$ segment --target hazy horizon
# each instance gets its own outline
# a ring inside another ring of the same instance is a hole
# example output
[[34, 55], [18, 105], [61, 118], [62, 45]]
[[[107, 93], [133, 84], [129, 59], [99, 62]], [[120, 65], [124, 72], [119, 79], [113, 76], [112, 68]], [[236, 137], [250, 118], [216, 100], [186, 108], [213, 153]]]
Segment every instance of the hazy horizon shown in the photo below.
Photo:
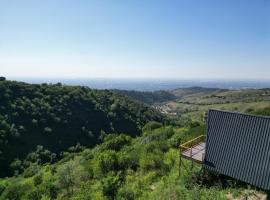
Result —
[[30, 78], [6, 77], [8, 80], [21, 81], [29, 83], [39, 83], [37, 84], [45, 83], [52, 84], [61, 83], [65, 85], [74, 85], [85, 86], [96, 89], [114, 89], [127, 90], [146, 91], [169, 90], [180, 88], [197, 87], [213, 88], [228, 89], [243, 89], [252, 88], [256, 89], [265, 88], [270, 88], [270, 80], [213, 80], [207, 79], [209, 80], [193, 79], [146, 79], [138, 78], [140, 79], [120, 78], [121, 79], [113, 78], [74, 78], [70, 79], [66, 78]]

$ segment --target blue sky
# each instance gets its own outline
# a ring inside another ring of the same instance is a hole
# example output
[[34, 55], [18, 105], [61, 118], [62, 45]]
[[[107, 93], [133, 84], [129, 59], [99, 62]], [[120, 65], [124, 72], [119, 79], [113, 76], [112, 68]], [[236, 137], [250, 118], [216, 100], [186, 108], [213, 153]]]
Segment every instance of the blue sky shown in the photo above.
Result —
[[163, 0], [45, 0], [22, 1], [8, 0], [0, 0], [0, 74], [9, 77], [36, 77], [89, 78], [96, 77], [119, 78], [155, 78], [178, 79], [270, 79], [270, 0], [264, 0]]

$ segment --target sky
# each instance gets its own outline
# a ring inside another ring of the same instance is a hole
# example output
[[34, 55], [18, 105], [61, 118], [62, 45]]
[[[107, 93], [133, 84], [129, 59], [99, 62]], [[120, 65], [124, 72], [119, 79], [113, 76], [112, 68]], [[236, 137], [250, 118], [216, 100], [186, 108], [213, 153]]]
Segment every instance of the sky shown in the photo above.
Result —
[[31, 0], [0, 0], [0, 75], [8, 77], [31, 77], [80, 78], [146, 78], [183, 79], [239, 79], [270, 80], [270, 0], [146, 0]]

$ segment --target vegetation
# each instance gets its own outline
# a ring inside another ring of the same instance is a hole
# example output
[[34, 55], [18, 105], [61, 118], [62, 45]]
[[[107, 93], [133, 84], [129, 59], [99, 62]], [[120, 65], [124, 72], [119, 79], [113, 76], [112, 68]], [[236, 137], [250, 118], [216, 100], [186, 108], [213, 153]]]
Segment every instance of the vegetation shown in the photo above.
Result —
[[177, 98], [176, 96], [169, 91], [159, 91], [149, 92], [137, 91], [119, 90], [113, 90], [118, 93], [123, 94], [132, 98], [139, 101], [152, 105], [152, 104], [168, 102], [169, 101], [176, 100]]
[[[66, 153], [62, 160], [54, 164], [40, 164], [36, 165], [32, 164], [20, 175], [16, 177], [6, 178], [0, 181], [1, 195], [0, 199], [102, 199], [106, 200], [113, 199], [188, 199], [227, 199], [227, 195], [232, 194], [235, 196], [239, 196], [244, 193], [248, 186], [239, 184], [233, 180], [226, 178], [221, 179], [216, 176], [210, 175], [203, 177], [200, 171], [200, 165], [191, 170], [191, 163], [187, 161], [185, 163], [186, 168], [182, 168], [181, 178], [178, 175], [178, 152], [177, 148], [181, 139], [185, 141], [193, 134], [194, 137], [203, 133], [203, 127], [185, 128], [174, 128], [171, 126], [164, 126], [157, 128], [157, 126], [147, 125], [141, 137], [133, 138], [127, 135], [121, 134], [109, 134], [105, 136], [103, 143], [98, 145], [92, 149], [85, 149], [81, 152], [75, 153], [70, 152]], [[32, 169], [37, 168], [31, 175], [25, 176], [30, 167]], [[150, 126], [154, 128], [146, 128]]]
[[231, 111], [262, 115], [269, 115], [270, 95], [270, 89], [253, 89], [231, 90], [204, 91], [196, 94], [196, 89], [193, 94], [185, 95], [181, 97], [176, 100], [168, 102], [165, 104], [161, 104], [154, 106], [163, 113], [171, 116], [171, 120], [178, 124], [183, 125], [190, 123], [192, 121], [198, 121], [203, 123], [205, 114], [209, 109], [218, 109]]
[[5, 81], [4, 77], [0, 83], [0, 176], [12, 175], [14, 173], [20, 173], [24, 167], [29, 166], [31, 162], [46, 163], [53, 163], [62, 156], [61, 152], [66, 151], [73, 146], [75, 147], [69, 150], [74, 151], [80, 150], [81, 146], [91, 147], [100, 142], [102, 138], [108, 133], [126, 133], [132, 136], [139, 135], [143, 126], [146, 122], [153, 120], [163, 122], [163, 117], [156, 111], [148, 107], [143, 104], [132, 100], [120, 94], [106, 90], [94, 90], [86, 87], [72, 86], [64, 86], [60, 84], [28, 84], [20, 82]]
[[[175, 98], [152, 97], [147, 100], [149, 94], [142, 95], [144, 104], [139, 102], [139, 93], [102, 90], [94, 90], [84, 87], [64, 86], [60, 84], [51, 84], [33, 85], [24, 83], [7, 81], [3, 77], [0, 81], [0, 170], [1, 176], [9, 176], [0, 179], [0, 200], [45, 200], [50, 199], [99, 200], [168, 199], [172, 200], [183, 199], [187, 200], [202, 199], [211, 199], [216, 200], [241, 198], [244, 194], [250, 195], [258, 193], [257, 189], [229, 178], [208, 172], [203, 173], [200, 165], [196, 165], [192, 169], [190, 161], [184, 160], [181, 169], [181, 174], [179, 178], [179, 144], [205, 133], [205, 112], [210, 108], [216, 108], [262, 115], [270, 115], [269, 99], [270, 93], [268, 89], [235, 91], [228, 90], [208, 89], [196, 87], [169, 91]], [[166, 120], [157, 110], [163, 111], [165, 105], [167, 115]], [[156, 110], [145, 105], [144, 103], [155, 104]], [[167, 116], [171, 120], [169, 125]]]

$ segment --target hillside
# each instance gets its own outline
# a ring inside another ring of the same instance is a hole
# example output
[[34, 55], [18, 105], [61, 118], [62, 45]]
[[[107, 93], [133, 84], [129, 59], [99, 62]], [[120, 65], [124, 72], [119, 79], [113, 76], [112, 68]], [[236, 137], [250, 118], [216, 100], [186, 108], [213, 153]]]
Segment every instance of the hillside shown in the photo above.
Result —
[[236, 111], [246, 113], [269, 115], [270, 97], [270, 91], [269, 87], [264, 89], [250, 89], [228, 90], [223, 90], [207, 89], [201, 92], [197, 92], [193, 91], [193, 94], [189, 93], [189, 94], [181, 92], [180, 98], [161, 104], [155, 105], [156, 109], [165, 114], [174, 118], [174, 121], [178, 121], [181, 125], [185, 121], [196, 121], [203, 122], [205, 113], [211, 108], [232, 111]]
[[169, 91], [169, 92], [175, 96], [179, 99], [180, 99], [187, 96], [194, 95], [202, 95], [209, 94], [221, 91], [228, 91], [224, 89], [215, 88], [211, 88], [197, 87], [189, 87], [187, 88], [180, 88]]
[[[140, 134], [142, 128], [146, 122], [154, 120], [157, 121], [162, 121], [162, 116], [156, 111], [123, 95], [107, 90], [94, 90], [86, 87], [72, 86], [64, 86], [60, 84], [49, 85], [47, 84], [28, 84], [20, 82], [14, 82], [1, 80], [0, 83], [0, 170], [0, 176], [11, 175], [14, 169], [20, 171], [16, 165], [26, 158], [24, 165], [27, 166], [29, 162], [38, 159], [40, 163], [49, 162], [54, 162], [59, 158], [62, 151], [66, 151], [69, 147], [74, 146], [80, 147], [80, 145], [91, 147], [98, 143], [105, 133], [127, 133], [132, 136]], [[29, 154], [32, 152], [36, 152], [36, 154]], [[13, 162], [15, 158], [20, 159]]]
[[220, 91], [227, 91], [227, 90], [215, 88], [192, 87], [191, 87], [186, 87], [188, 88], [180, 88], [172, 90], [162, 90], [150, 92], [139, 91], [119, 90], [112, 90], [118, 93], [123, 94], [130, 97], [134, 99], [150, 105], [156, 104], [169, 102], [170, 101], [179, 100], [185, 97], [195, 95], [211, 94]]
[[190, 161], [184, 160], [181, 169], [181, 174], [179, 178], [179, 144], [190, 140], [204, 133], [205, 129], [204, 113], [210, 108], [218, 108], [228, 110], [235, 110], [263, 115], [270, 115], [269, 89], [255, 90], [225, 90], [197, 88], [178, 89], [177, 99], [159, 103], [154, 101], [154, 107], [161, 110], [165, 107], [176, 114], [166, 113], [172, 126], [162, 124], [164, 117], [156, 111], [129, 97], [135, 92], [122, 93], [118, 91], [97, 90], [81, 87], [64, 86], [60, 84], [52, 85], [33, 85], [24, 83], [5, 81], [0, 81], [1, 119], [1, 169], [2, 175], [11, 175], [14, 171], [14, 176], [0, 179], [0, 200], [13, 199], [17, 200], [72, 199], [76, 200], [87, 199], [114, 200], [157, 199], [163, 200], [168, 199], [211, 199], [215, 200], [230, 199], [241, 199], [245, 196], [251, 197], [264, 195], [263, 191], [230, 178], [208, 172], [203, 174], [200, 165], [195, 164], [193, 168]]
[[0, 199], [25, 199], [29, 200], [50, 199], [66, 199], [81, 200], [85, 199], [102, 200], [114, 200], [158, 199], [162, 200], [166, 199], [179, 200], [209, 199], [213, 200], [238, 199], [247, 193], [251, 196], [258, 191], [253, 188], [226, 177], [209, 174], [205, 177], [201, 174], [200, 165], [195, 165], [192, 170], [190, 161], [184, 160], [185, 166], [182, 166], [181, 177], [178, 176], [178, 150], [179, 140], [186, 141], [203, 133], [205, 127], [199, 126], [191, 128], [176, 128], [169, 126], [163, 126], [157, 123], [149, 123], [144, 127], [142, 136], [135, 138], [122, 134], [120, 135], [108, 135], [104, 138], [103, 143], [92, 149], [86, 149], [77, 153], [65, 153], [64, 158], [55, 164], [49, 164], [41, 165], [33, 163], [19, 176], [5, 179], [0, 179]]
[[152, 105], [150, 104], [161, 103], [171, 101], [177, 99], [177, 97], [169, 91], [162, 91], [147, 92], [137, 91], [119, 90], [113, 90], [116, 92], [130, 97], [141, 102], [148, 104]]

